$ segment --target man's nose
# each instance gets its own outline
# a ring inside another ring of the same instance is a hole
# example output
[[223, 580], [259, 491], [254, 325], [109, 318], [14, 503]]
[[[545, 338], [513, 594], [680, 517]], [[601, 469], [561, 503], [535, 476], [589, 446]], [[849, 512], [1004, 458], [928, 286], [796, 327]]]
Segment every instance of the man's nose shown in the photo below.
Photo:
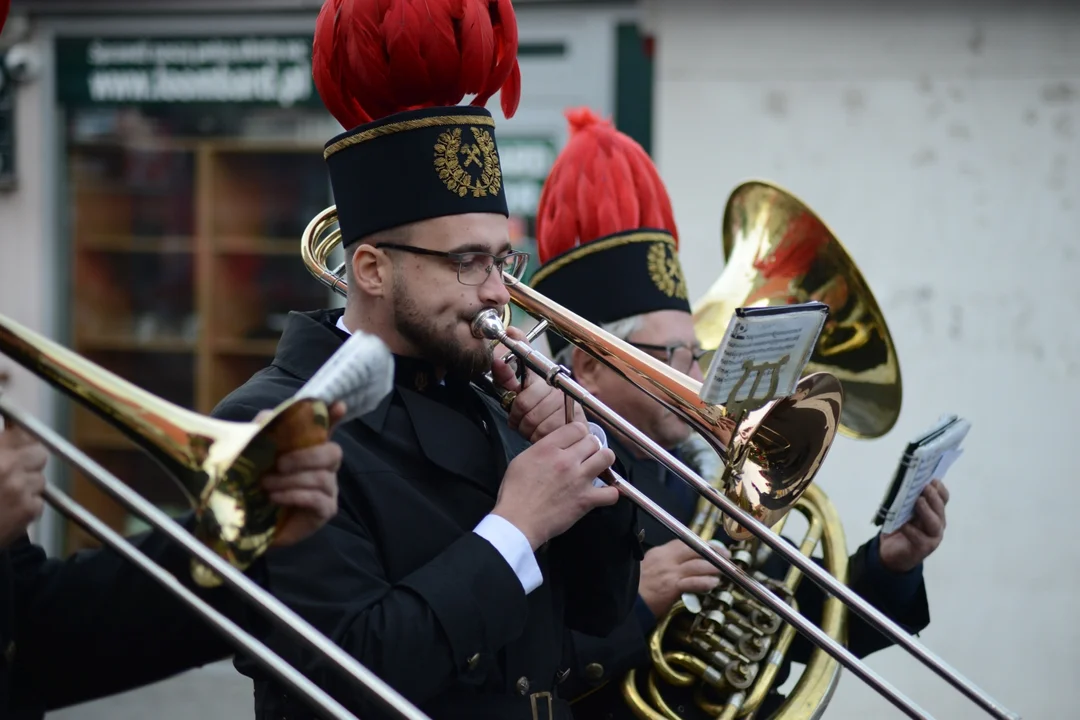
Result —
[[479, 289], [479, 296], [482, 302], [490, 306], [499, 306], [506, 305], [510, 300], [510, 296], [506, 285], [503, 279], [501, 270], [495, 265], [491, 270]]

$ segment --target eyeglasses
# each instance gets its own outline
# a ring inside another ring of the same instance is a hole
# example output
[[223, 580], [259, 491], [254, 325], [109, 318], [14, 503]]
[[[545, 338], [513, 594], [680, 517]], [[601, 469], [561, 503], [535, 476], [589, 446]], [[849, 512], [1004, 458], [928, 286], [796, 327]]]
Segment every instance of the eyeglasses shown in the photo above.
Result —
[[489, 277], [494, 267], [498, 266], [500, 274], [505, 284], [512, 285], [518, 282], [525, 270], [528, 260], [528, 253], [515, 251], [499, 256], [484, 252], [470, 252], [458, 253], [438, 251], [418, 247], [388, 243], [379, 243], [374, 246], [379, 249], [389, 249], [421, 255], [444, 258], [456, 264], [458, 281], [464, 285], [473, 286], [482, 285]]
[[683, 344], [663, 345], [629, 342], [633, 347], [652, 352], [665, 353], [665, 362], [674, 369], [685, 374], [689, 374], [694, 363], [698, 363], [702, 373], [708, 372], [708, 364], [701, 361], [706, 358], [710, 359], [714, 351], [691, 348]]

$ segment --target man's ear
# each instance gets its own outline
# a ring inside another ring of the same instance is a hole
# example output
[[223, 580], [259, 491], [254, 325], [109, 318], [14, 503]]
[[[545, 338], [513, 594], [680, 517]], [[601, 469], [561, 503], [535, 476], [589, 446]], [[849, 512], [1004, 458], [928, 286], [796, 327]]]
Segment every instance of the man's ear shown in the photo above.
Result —
[[571, 353], [571, 367], [574, 379], [591, 393], [595, 394], [598, 389], [599, 374], [603, 371], [604, 367], [596, 358], [576, 346]]
[[381, 251], [369, 244], [363, 243], [355, 249], [350, 260], [352, 273], [349, 283], [355, 283], [358, 290], [369, 296], [381, 297], [386, 294], [391, 270], [387, 256]]

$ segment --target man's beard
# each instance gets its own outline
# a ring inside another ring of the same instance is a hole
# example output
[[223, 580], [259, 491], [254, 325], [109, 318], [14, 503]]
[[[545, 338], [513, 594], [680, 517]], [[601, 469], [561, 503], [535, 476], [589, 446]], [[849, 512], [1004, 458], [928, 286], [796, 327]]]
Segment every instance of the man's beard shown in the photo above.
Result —
[[[450, 374], [471, 378], [490, 370], [493, 362], [493, 348], [486, 341], [478, 348], [472, 349], [464, 347], [454, 338], [454, 326], [441, 330], [435, 322], [421, 312], [414, 301], [404, 289], [404, 282], [395, 282], [393, 297], [394, 320], [397, 331], [419, 351], [423, 359], [443, 368]], [[462, 317], [463, 322], [470, 322], [471, 317]]]

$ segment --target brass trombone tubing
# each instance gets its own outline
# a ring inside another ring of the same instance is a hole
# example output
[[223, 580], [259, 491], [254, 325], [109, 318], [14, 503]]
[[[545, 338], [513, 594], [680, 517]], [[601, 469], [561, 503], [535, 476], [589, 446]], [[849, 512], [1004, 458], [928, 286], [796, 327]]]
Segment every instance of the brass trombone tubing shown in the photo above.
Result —
[[[248, 597], [259, 610], [298, 640], [334, 662], [363, 689], [378, 699], [386, 709], [408, 720], [431, 720], [427, 716], [377, 676], [264, 589], [199, 541], [166, 514], [118, 479], [80, 450], [26, 412], [0, 399], [0, 413], [29, 432], [50, 449], [84, 472], [115, 499], [207, 565], [237, 592]], [[179, 589], [183, 600], [233, 641], [241, 641], [233, 632], [242, 633], [234, 624], [202, 601], [167, 572], [120, 537], [120, 544], [112, 547], [173, 590]], [[356, 720], [353, 715], [258, 641], [252, 638], [253, 645], [244, 644], [244, 649], [269, 665], [269, 669], [333, 717]], [[74, 519], [93, 533], [101, 529], [115, 541], [119, 537], [89, 512], [84, 510]], [[55, 489], [47, 488], [46, 499], [65, 505], [79, 506]], [[92, 520], [96, 528], [87, 527], [83, 520]]]
[[129, 542], [57, 488], [47, 485], [42, 490], [44, 499], [58, 511], [74, 521], [90, 534], [148, 574], [166, 589], [178, 597], [239, 649], [252, 655], [262, 667], [294, 690], [325, 716], [339, 720], [358, 720], [355, 716], [267, 647], [196, 595]]
[[[699, 494], [801, 571], [823, 590], [839, 599], [873, 627], [901, 647], [998, 720], [1020, 720], [1021, 716], [1010, 711], [906, 632], [884, 614], [791, 545], [664, 449], [590, 395], [590, 400], [575, 399], [590, 406], [602, 420], [674, 472]], [[679, 415], [707, 437], [713, 436], [706, 426], [674, 398], [686, 399], [685, 388], [667, 380], [675, 371], [623, 342], [541, 295], [531, 288], [516, 283], [508, 286], [512, 300], [534, 315], [546, 321], [557, 332], [568, 332], [567, 339]], [[568, 384], [564, 370], [525, 344], [508, 337], [504, 331], [500, 341], [532, 365], [550, 383]], [[584, 389], [574, 383], [577, 392], [589, 395]], [[604, 348], [617, 350], [619, 354], [608, 352]]]
[[[909, 717], [919, 720], [931, 720], [931, 716], [906, 697], [824, 632], [703, 540], [648, 496], [609, 469], [600, 477], [607, 484], [617, 488], [620, 494], [651, 515], [722, 572], [745, 592], [755, 597], [889, 700]], [[563, 368], [534, 350], [526, 344], [508, 336], [494, 310], [480, 312], [473, 324], [474, 334], [492, 340], [498, 340], [551, 385], [563, 391], [627, 437], [644, 445], [654, 446], [658, 451], [655, 456], [659, 461], [666, 452], [569, 377]], [[686, 474], [703, 484], [707, 484], [686, 467]]]

